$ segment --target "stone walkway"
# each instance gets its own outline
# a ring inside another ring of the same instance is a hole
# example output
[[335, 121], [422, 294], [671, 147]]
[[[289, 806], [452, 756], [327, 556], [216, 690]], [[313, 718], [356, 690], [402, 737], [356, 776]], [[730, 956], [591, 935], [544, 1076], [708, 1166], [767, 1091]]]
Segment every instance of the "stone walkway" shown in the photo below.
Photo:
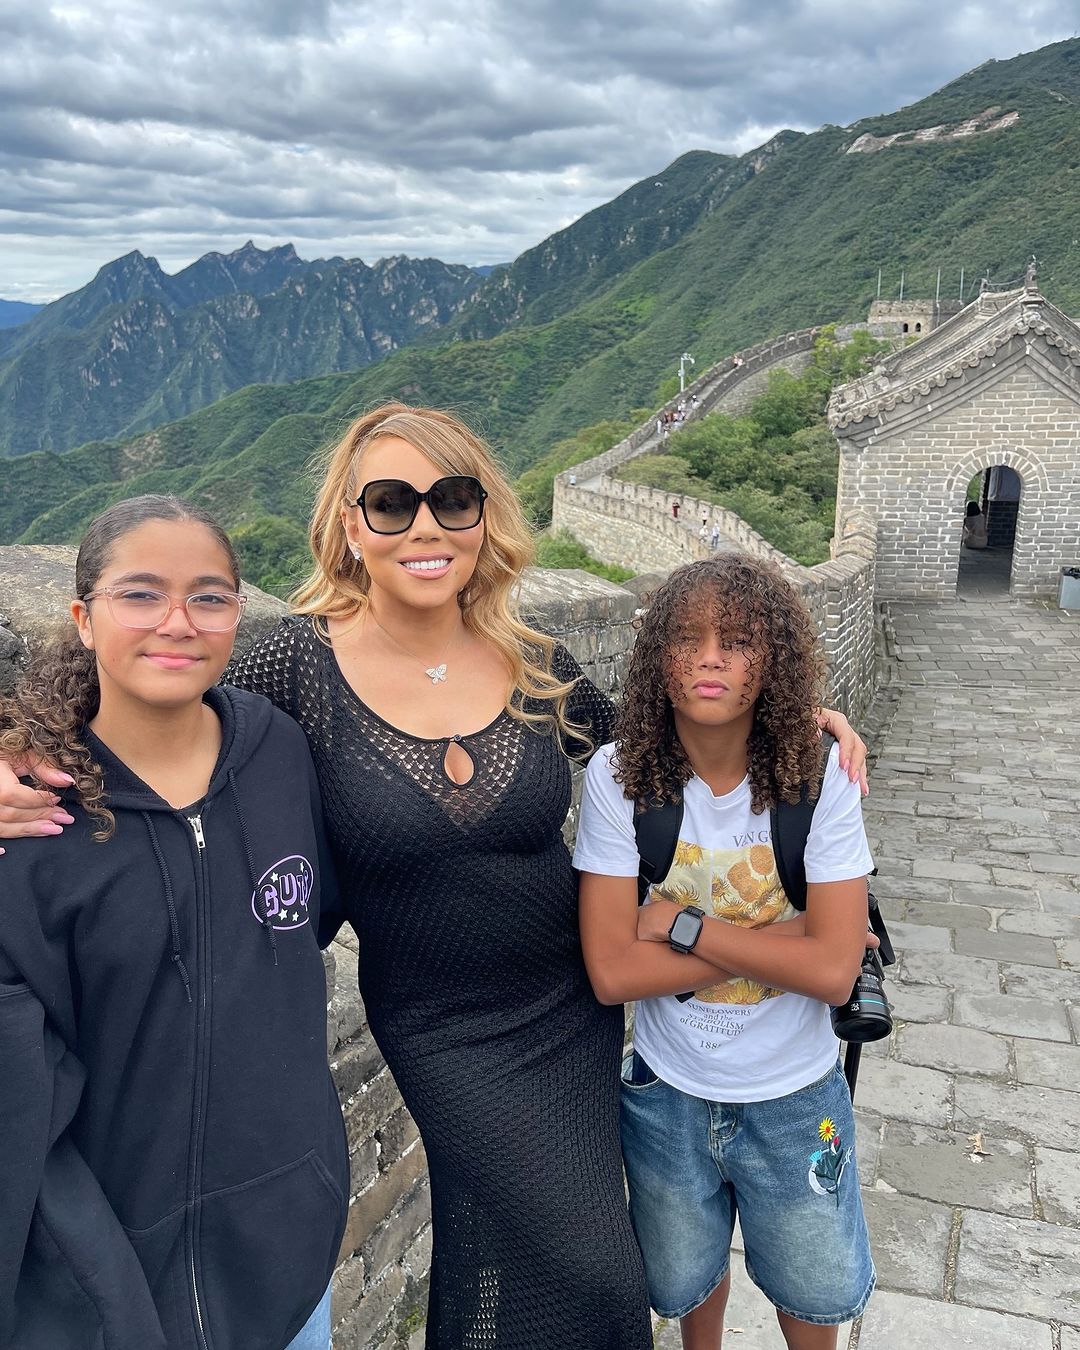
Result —
[[[842, 1331], [838, 1344], [854, 1350], [1080, 1350], [1080, 683], [1080, 613], [972, 595], [947, 605], [892, 604], [899, 696], [879, 743], [865, 819], [880, 872], [875, 884], [899, 954], [888, 983], [897, 1021], [893, 1037], [865, 1052], [857, 1092], [860, 1173], [880, 1283], [862, 1321]], [[725, 1349], [776, 1350], [783, 1345], [773, 1312], [735, 1259]], [[659, 1327], [656, 1346], [672, 1350], [680, 1344], [676, 1327]]]

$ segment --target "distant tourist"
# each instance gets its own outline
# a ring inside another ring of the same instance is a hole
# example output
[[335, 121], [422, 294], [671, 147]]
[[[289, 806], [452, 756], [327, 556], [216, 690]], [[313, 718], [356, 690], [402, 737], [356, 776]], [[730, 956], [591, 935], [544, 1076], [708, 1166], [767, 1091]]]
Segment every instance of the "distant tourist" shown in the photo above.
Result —
[[[774, 1305], [788, 1347], [836, 1347], [836, 1328], [863, 1312], [875, 1280], [857, 1173], [853, 1111], [830, 1020], [830, 1006], [847, 1000], [867, 943], [867, 874], [873, 866], [861, 817], [860, 790], [842, 770], [843, 756], [834, 746], [823, 764], [813, 710], [825, 670], [811, 618], [791, 583], [772, 565], [728, 553], [676, 569], [653, 597], [636, 640], [613, 739], [588, 764], [576, 846], [583, 949], [596, 995], [605, 1005], [636, 1001], [632, 1052], [622, 1061], [622, 1137], [631, 1212], [644, 1259], [651, 1304], [660, 1317], [681, 1320], [683, 1344], [719, 1350], [730, 1283], [728, 1246], [737, 1216], [752, 1279]], [[821, 795], [806, 845], [807, 910], [796, 918], [780, 884], [770, 839], [770, 808], [782, 794], [790, 800], [808, 783]], [[682, 801], [683, 811], [672, 868], [639, 907], [635, 808], [658, 799]]]
[[710, 547], [714, 552], [718, 549], [719, 545], [721, 531], [719, 522], [714, 520], [711, 528], [710, 537]]
[[962, 544], [969, 549], [986, 549], [988, 541], [986, 517], [977, 501], [968, 501], [966, 507], [963, 528]]
[[678, 521], [680, 508], [680, 501], [677, 499], [673, 499], [671, 505], [672, 514], [674, 519]]
[[571, 472], [569, 478], [569, 485], [572, 487], [576, 486], [577, 482], [576, 472]]
[[706, 522], [703, 521], [702, 525], [700, 527], [698, 534], [699, 541], [704, 545], [706, 543], [708, 536], [708, 528]]

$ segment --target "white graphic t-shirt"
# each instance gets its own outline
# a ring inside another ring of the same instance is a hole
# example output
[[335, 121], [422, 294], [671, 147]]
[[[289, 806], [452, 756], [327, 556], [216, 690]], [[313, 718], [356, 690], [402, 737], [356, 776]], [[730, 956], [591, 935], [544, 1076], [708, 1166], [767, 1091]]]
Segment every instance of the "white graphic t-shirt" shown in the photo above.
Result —
[[[838, 1048], [825, 1003], [739, 976], [699, 990], [685, 1003], [671, 996], [640, 1000], [635, 1010], [635, 1047], [659, 1076], [677, 1089], [709, 1100], [731, 1102], [771, 1100], [822, 1078], [836, 1060]], [[706, 914], [746, 927], [761, 927], [796, 915], [779, 882], [772, 850], [770, 814], [753, 814], [748, 779], [718, 798], [696, 774], [684, 788], [684, 814], [673, 864], [665, 880], [650, 895], [703, 909]], [[838, 746], [832, 746], [803, 859], [808, 882], [846, 881], [866, 875], [874, 868], [862, 823], [860, 790], [838, 766]], [[633, 826], [633, 806], [612, 777], [610, 744], [595, 753], [587, 770], [573, 865], [580, 870], [607, 876], [638, 877], [639, 861]]]

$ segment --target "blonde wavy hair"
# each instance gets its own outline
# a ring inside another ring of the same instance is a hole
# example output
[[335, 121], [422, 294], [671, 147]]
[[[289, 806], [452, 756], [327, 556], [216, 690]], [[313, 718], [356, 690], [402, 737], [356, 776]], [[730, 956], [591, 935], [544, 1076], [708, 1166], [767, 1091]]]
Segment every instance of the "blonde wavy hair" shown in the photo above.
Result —
[[328, 619], [361, 620], [369, 605], [370, 578], [363, 560], [353, 557], [341, 517], [342, 505], [356, 500], [360, 490], [360, 466], [365, 449], [377, 440], [393, 437], [406, 441], [447, 475], [472, 475], [485, 487], [484, 534], [473, 575], [458, 597], [464, 623], [470, 630], [494, 646], [504, 660], [510, 676], [505, 706], [509, 714], [538, 728], [545, 725], [557, 729], [564, 743], [582, 740], [581, 729], [567, 718], [566, 701], [575, 681], [563, 681], [553, 672], [554, 639], [524, 623], [518, 608], [518, 591], [523, 571], [535, 558], [533, 537], [517, 497], [489, 448], [454, 415], [435, 409], [389, 402], [355, 419], [336, 443], [329, 446], [314, 461], [313, 470], [321, 481], [308, 535], [315, 568], [289, 599], [295, 613], [313, 617], [319, 637], [328, 642]]

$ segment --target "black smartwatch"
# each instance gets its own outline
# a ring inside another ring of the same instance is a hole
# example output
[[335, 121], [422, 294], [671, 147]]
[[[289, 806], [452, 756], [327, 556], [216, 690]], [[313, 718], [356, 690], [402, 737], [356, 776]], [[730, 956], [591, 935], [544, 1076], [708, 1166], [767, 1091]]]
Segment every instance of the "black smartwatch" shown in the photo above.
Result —
[[687, 906], [681, 910], [674, 920], [668, 932], [669, 944], [674, 951], [687, 954], [692, 952], [703, 928], [704, 912], [696, 906]]

